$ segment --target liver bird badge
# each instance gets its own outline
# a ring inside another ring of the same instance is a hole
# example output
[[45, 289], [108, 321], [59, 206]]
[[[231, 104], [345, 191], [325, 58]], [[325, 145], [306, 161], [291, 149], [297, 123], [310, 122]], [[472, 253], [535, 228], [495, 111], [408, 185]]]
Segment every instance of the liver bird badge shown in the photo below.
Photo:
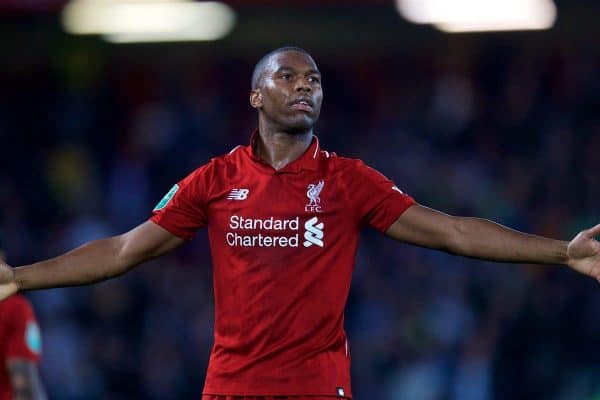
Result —
[[320, 197], [319, 197], [322, 190], [324, 186], [324, 181], [320, 180], [317, 184], [312, 184], [312, 183], [307, 186], [307, 190], [306, 195], [309, 199], [309, 203], [305, 207], [305, 211], [310, 212], [321, 212], [322, 210]]

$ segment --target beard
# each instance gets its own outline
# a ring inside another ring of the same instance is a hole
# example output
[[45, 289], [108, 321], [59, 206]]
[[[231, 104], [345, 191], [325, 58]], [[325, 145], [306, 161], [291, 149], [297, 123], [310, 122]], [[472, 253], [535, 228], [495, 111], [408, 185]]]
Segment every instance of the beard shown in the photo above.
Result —
[[287, 105], [268, 102], [258, 109], [260, 118], [274, 129], [278, 131], [287, 133], [291, 135], [301, 135], [311, 132], [316, 124], [320, 114], [320, 103], [317, 103], [313, 112], [308, 112], [290, 109], [291, 108]]
[[288, 124], [282, 127], [284, 131], [290, 134], [294, 135], [298, 135], [306, 133], [307, 131], [311, 131], [316, 123], [316, 119], [308, 118], [303, 118], [299, 120]]
[[318, 119], [319, 114], [317, 111], [316, 115], [310, 115], [302, 113], [295, 113], [295, 115], [289, 115], [283, 116], [274, 121], [280, 130], [284, 132], [288, 133], [292, 135], [300, 135], [312, 131]]

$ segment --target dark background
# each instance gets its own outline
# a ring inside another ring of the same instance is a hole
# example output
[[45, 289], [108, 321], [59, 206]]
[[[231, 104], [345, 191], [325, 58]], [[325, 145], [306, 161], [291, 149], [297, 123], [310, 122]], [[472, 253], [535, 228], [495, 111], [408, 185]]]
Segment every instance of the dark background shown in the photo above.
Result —
[[[486, 217], [520, 230], [565, 239], [600, 221], [600, 53], [598, 44], [600, 5], [597, 1], [558, 1], [557, 25], [549, 31], [450, 35], [403, 21], [389, 1], [229, 1], [238, 13], [238, 24], [230, 36], [217, 42], [175, 44], [111, 45], [96, 37], [73, 37], [62, 32], [59, 16], [63, 1], [0, 1], [0, 198], [3, 236], [9, 262], [16, 265], [55, 256], [86, 241], [124, 231], [145, 220], [154, 205], [174, 183], [210, 158], [246, 142], [257, 118], [248, 104], [250, 74], [254, 64], [265, 52], [282, 45], [299, 45], [312, 53], [323, 72], [325, 100], [317, 132], [324, 148], [342, 155], [362, 158], [423, 204], [453, 214]], [[346, 315], [346, 325], [352, 344], [354, 398], [365, 400], [412, 399], [470, 400], [508, 399], [592, 400], [600, 398], [600, 293], [597, 282], [560, 267], [484, 263], [396, 243], [368, 230], [362, 240]], [[210, 261], [205, 231], [174, 254], [139, 267], [122, 278], [94, 286], [27, 293], [36, 306], [44, 339], [43, 377], [51, 399], [198, 399], [212, 341], [212, 297]]]

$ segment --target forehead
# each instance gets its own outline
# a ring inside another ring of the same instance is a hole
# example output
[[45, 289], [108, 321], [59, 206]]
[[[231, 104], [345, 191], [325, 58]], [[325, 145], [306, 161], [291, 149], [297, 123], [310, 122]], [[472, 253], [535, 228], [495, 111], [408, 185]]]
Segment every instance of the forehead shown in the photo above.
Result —
[[311, 70], [318, 71], [317, 65], [311, 57], [303, 52], [293, 51], [286, 51], [272, 55], [268, 60], [265, 66], [265, 72], [275, 72], [283, 68], [288, 68], [301, 71], [306, 70]]

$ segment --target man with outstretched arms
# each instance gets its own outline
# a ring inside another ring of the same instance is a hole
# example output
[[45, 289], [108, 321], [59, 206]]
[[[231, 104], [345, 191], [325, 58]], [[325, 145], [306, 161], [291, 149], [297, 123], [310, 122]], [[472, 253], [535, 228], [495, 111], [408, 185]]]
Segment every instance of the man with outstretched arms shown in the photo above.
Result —
[[564, 264], [583, 274], [600, 280], [600, 245], [594, 238], [600, 231], [600, 225], [579, 233], [570, 243], [518, 232], [483, 219], [450, 216], [418, 204], [391, 181], [359, 160], [344, 158], [321, 149], [313, 128], [319, 116], [323, 95], [320, 72], [312, 57], [301, 48], [287, 47], [272, 51], [258, 62], [253, 73], [250, 105], [258, 111], [258, 128], [251, 136], [249, 146], [240, 146], [202, 166], [174, 186], [157, 205], [150, 220], [122, 235], [90, 242], [60, 257], [13, 269], [7, 266], [0, 268], [0, 296], [6, 296], [20, 290], [88, 284], [123, 274], [136, 265], [171, 251], [190, 239], [198, 229], [207, 226], [214, 266], [215, 336], [203, 394], [205, 399], [227, 399], [233, 395], [251, 399], [287, 396], [297, 399], [351, 398], [350, 375], [350, 352], [343, 327], [343, 312], [348, 293], [360, 229], [368, 224], [396, 240], [473, 258], [516, 263]]

